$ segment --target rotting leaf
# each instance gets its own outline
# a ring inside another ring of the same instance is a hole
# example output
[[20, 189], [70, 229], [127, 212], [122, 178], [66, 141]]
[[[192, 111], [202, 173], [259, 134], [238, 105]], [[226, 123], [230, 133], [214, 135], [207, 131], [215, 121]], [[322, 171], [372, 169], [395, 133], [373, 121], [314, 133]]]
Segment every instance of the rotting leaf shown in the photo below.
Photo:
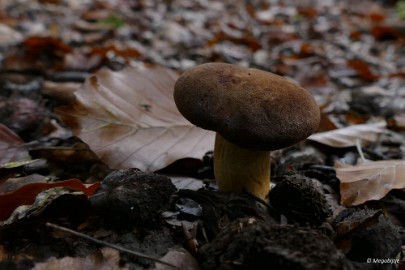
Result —
[[154, 171], [162, 168], [180, 158], [188, 157], [195, 158], [200, 158], [213, 147], [214, 136], [212, 132], [206, 131], [192, 125], [178, 112], [173, 99], [173, 92], [177, 74], [166, 68], [156, 66], [143, 69], [127, 68], [120, 72], [101, 70], [87, 80], [81, 89], [75, 92], [76, 100], [73, 104], [57, 108], [57, 112], [64, 122], [72, 128], [74, 133], [90, 146], [93, 151], [111, 168], [138, 168], [142, 170]]
[[3, 221], [7, 219], [11, 215], [15, 209], [21, 205], [27, 205], [32, 204], [35, 200], [36, 196], [41, 192], [48, 189], [56, 187], [62, 187], [74, 190], [82, 191], [85, 195], [90, 196], [99, 188], [100, 184], [99, 182], [94, 184], [88, 185], [83, 184], [79, 179], [71, 179], [62, 181], [50, 183], [33, 183], [25, 185], [16, 190], [12, 192], [0, 195], [0, 220]]
[[370, 200], [378, 200], [384, 197], [387, 193], [393, 189], [400, 189], [405, 188], [405, 182], [403, 181], [405, 178], [405, 161], [401, 160], [385, 160], [379, 161], [369, 162], [354, 166], [338, 163], [335, 164], [335, 168], [337, 177], [340, 181], [341, 205], [350, 206], [358, 205]]
[[377, 122], [375, 123], [370, 123], [350, 126], [330, 131], [318, 133], [312, 135], [307, 139], [326, 145], [337, 148], [352, 147], [356, 146], [358, 139], [362, 145], [366, 145], [377, 140], [379, 135], [383, 133], [386, 129], [386, 125], [385, 122]]

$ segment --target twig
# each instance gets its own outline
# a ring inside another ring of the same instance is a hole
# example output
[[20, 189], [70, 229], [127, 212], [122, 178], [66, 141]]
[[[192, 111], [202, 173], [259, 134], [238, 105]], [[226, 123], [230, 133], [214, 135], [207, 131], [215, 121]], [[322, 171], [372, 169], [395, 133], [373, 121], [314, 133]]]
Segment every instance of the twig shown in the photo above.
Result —
[[149, 256], [135, 251], [130, 250], [120, 246], [113, 244], [100, 240], [79, 232], [72, 230], [68, 228], [51, 223], [47, 222], [46, 226], [65, 232], [67, 232], [76, 236], [78, 236], [93, 242], [97, 244], [109, 247], [117, 250], [122, 252], [130, 254], [139, 258], [145, 259], [162, 264], [169, 266], [175, 269], [181, 270], [182, 269], [170, 263]]
[[356, 147], [361, 159], [362, 163], [366, 162], [365, 161], [365, 159], [362, 149], [360, 139], [356, 139]]

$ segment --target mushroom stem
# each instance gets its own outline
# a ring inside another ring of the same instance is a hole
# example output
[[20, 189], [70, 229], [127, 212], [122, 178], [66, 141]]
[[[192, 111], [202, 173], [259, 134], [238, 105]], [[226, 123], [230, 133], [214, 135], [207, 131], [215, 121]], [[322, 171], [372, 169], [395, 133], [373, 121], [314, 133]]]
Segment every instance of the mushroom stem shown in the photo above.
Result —
[[240, 192], [244, 190], [260, 198], [265, 200], [270, 190], [270, 151], [254, 151], [240, 147], [228, 141], [217, 133], [216, 135], [214, 151], [214, 172], [217, 184], [220, 190], [227, 192]]

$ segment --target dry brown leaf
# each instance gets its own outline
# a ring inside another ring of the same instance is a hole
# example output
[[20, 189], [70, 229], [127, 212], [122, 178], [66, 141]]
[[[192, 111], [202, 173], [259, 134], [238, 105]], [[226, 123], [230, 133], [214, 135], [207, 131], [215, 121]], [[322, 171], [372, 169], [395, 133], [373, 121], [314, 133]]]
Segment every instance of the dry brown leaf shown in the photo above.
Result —
[[58, 107], [57, 111], [62, 120], [72, 128], [74, 133], [90, 146], [93, 151], [111, 168], [138, 168], [142, 170], [154, 171], [163, 168], [178, 159], [186, 157], [201, 158], [205, 153], [213, 148], [214, 134], [194, 126], [185, 119], [178, 111], [173, 99], [174, 84], [178, 76], [174, 71], [161, 67], [153, 67], [140, 69], [128, 68], [120, 72], [114, 72], [107, 70], [101, 70], [86, 80], [85, 84], [75, 93], [77, 100], [69, 106]]
[[43, 84], [41, 91], [42, 94], [47, 96], [58, 102], [62, 105], [68, 104], [74, 101], [74, 92], [78, 89], [80, 85], [79, 83], [71, 82], [60, 82], [44, 81]]
[[347, 206], [358, 205], [370, 200], [378, 200], [384, 197], [391, 189], [400, 189], [405, 188], [405, 161], [401, 160], [385, 160], [383, 161], [379, 161], [369, 162], [355, 166], [338, 163], [335, 164], [336, 175], [340, 181], [341, 204]]
[[356, 146], [357, 140], [359, 140], [361, 145], [366, 145], [377, 140], [379, 135], [386, 130], [386, 126], [385, 122], [375, 122], [377, 123], [372, 123], [355, 125], [330, 131], [318, 133], [312, 135], [307, 139], [323, 144], [333, 147], [339, 148]]

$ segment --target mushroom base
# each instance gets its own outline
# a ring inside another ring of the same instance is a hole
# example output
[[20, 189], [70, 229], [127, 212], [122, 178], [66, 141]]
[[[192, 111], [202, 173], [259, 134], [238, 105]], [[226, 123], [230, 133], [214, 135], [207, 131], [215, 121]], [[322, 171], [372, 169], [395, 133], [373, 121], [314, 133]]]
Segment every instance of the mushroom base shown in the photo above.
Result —
[[270, 151], [254, 151], [240, 147], [228, 141], [217, 133], [216, 136], [214, 152], [214, 172], [217, 184], [221, 191], [230, 192], [240, 192], [244, 190], [260, 198], [265, 200], [270, 190]]

